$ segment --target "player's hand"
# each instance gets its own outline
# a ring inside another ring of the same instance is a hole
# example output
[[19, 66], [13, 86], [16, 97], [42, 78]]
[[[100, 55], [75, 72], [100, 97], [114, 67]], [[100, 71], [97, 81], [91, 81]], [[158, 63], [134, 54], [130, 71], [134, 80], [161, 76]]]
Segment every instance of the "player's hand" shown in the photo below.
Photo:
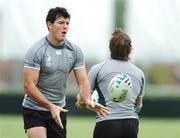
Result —
[[86, 105], [84, 101], [79, 94], [78, 94], [76, 98], [76, 104], [75, 102], [76, 107], [80, 109], [85, 108], [86, 108]]
[[141, 105], [137, 106], [139, 105], [135, 105], [134, 109], [136, 113], [139, 113], [141, 111], [142, 105], [141, 103]]
[[63, 129], [64, 127], [61, 120], [60, 115], [61, 112], [68, 112], [68, 110], [64, 109], [61, 107], [57, 106], [53, 104], [50, 109], [50, 114], [51, 112], [52, 117], [56, 123], [57, 123], [59, 127]]
[[109, 115], [109, 113], [106, 107], [102, 105], [99, 103], [95, 102], [91, 100], [90, 99], [89, 103], [86, 103], [86, 108], [87, 108], [97, 113], [97, 115], [101, 118], [105, 117], [103, 118], [105, 118], [108, 113]]
[[97, 113], [98, 116], [102, 118], [103, 117], [105, 117], [108, 113], [109, 115], [109, 113], [106, 107], [98, 103], [91, 100], [86, 101], [86, 103], [85, 103], [79, 94], [78, 94], [76, 98], [77, 100], [76, 104], [77, 108], [87, 108]]

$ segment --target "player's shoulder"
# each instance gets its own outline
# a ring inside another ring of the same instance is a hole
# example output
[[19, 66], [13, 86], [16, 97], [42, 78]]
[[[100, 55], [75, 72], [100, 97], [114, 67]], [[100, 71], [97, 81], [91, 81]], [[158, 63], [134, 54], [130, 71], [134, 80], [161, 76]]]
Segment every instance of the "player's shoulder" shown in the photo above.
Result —
[[91, 70], [100, 70], [107, 61], [104, 61], [93, 65], [91, 68]]
[[93, 67], [98, 68], [104, 65], [107, 61], [103, 61], [103, 62], [98, 63], [94, 65], [93, 66]]
[[137, 72], [142, 76], [144, 76], [144, 73], [141, 68], [134, 64], [130, 62], [128, 63], [130, 64], [132, 68], [135, 68], [133, 69], [137, 71], [135, 72]]
[[81, 48], [73, 42], [68, 39], [65, 39], [65, 43], [68, 49], [70, 50], [77, 51], [77, 50], [81, 50]]
[[41, 39], [37, 41], [29, 47], [29, 51], [33, 52], [37, 52], [45, 48], [47, 45], [48, 44], [45, 37], [41, 38]]

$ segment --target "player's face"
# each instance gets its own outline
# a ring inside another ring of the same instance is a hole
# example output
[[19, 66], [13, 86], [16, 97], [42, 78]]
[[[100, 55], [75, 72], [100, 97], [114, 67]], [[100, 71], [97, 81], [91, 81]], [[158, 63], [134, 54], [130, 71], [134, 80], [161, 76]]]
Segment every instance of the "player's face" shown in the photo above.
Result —
[[69, 24], [70, 20], [69, 18], [65, 18], [61, 16], [62, 17], [57, 18], [52, 25], [52, 23], [50, 23], [48, 24], [50, 35], [51, 33], [52, 39], [53, 39], [58, 43], [62, 41], [63, 42], [66, 36], [69, 29]]

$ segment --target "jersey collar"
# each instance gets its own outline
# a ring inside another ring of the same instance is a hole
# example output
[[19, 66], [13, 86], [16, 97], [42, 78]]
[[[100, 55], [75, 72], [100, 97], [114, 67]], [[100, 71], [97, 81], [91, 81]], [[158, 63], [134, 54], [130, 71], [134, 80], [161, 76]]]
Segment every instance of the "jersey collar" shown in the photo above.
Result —
[[45, 38], [49, 45], [56, 49], [63, 49], [67, 48], [68, 49], [73, 50], [72, 46], [70, 45], [68, 40], [66, 38], [63, 45], [53, 45], [50, 41], [50, 39], [48, 35], [45, 37]]

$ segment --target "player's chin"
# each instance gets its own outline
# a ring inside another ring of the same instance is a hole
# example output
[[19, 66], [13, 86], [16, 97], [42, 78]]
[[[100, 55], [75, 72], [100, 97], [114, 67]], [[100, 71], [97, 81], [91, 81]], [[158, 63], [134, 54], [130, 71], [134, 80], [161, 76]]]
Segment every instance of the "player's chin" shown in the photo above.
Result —
[[66, 37], [66, 35], [64, 34], [59, 34], [55, 37], [60, 41], [64, 41]]
[[66, 38], [66, 33], [61, 33], [61, 38]]

